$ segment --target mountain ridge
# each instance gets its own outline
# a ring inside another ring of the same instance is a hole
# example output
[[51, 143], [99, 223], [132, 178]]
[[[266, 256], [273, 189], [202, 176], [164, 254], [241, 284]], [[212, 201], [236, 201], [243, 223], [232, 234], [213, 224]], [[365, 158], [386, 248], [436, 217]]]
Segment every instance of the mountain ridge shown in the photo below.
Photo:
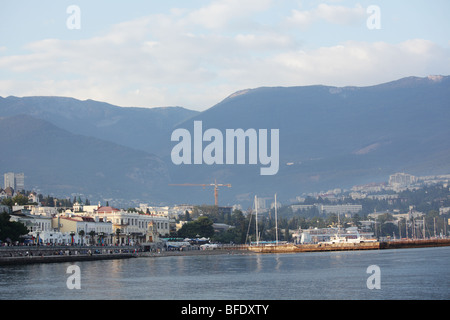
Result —
[[[287, 87], [262, 87], [237, 91], [202, 113], [179, 107], [163, 107], [150, 111], [132, 107], [119, 107], [106, 103], [65, 98], [65, 105], [51, 97], [19, 98], [0, 98], [0, 117], [8, 117], [21, 112], [45, 120], [70, 133], [114, 143], [129, 148], [127, 152], [137, 152], [144, 159], [151, 153], [166, 167], [167, 173], [161, 183], [153, 190], [147, 185], [148, 196], [159, 194], [163, 200], [172, 203], [210, 203], [213, 191], [196, 188], [165, 187], [170, 183], [213, 183], [216, 178], [219, 183], [232, 183], [232, 188], [223, 189], [220, 198], [222, 204], [233, 204], [239, 201], [250, 201], [253, 195], [269, 196], [276, 192], [288, 199], [302, 193], [337, 188], [343, 188], [374, 181], [386, 181], [389, 175], [398, 171], [408, 171], [413, 174], [450, 173], [450, 107], [450, 76], [430, 76], [426, 77], [408, 77], [372, 86], [358, 87], [351, 86], [337, 87], [322, 85]], [[203, 129], [215, 128], [223, 132], [227, 129], [280, 129], [280, 169], [277, 175], [272, 177], [260, 177], [259, 166], [245, 165], [173, 165], [170, 155], [175, 143], [171, 142], [171, 134], [175, 128], [185, 128], [191, 132], [195, 120], [202, 121]], [[86, 107], [86, 113], [77, 112], [79, 104]], [[61, 113], [57, 116], [48, 109], [54, 108]], [[0, 170], [12, 171], [2, 164]], [[17, 156], [25, 156], [18, 151]], [[114, 171], [121, 170], [119, 165]]]

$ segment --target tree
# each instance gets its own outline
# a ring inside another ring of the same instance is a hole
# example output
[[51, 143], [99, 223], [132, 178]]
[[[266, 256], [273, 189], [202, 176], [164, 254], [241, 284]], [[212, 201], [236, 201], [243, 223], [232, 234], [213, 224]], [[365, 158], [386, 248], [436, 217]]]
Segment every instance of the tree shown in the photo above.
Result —
[[24, 195], [20, 194], [18, 194], [12, 198], [4, 198], [1, 202], [1, 204], [9, 206], [11, 208], [15, 205], [27, 205], [29, 202], [28, 197]]
[[289, 228], [286, 228], [284, 232], [284, 235], [285, 241], [290, 241], [290, 237]]
[[395, 235], [397, 238], [399, 235], [399, 228], [394, 224], [390, 222], [386, 222], [380, 225], [380, 236], [389, 237], [391, 237]]
[[6, 213], [1, 213], [0, 216], [0, 240], [3, 241], [7, 241], [7, 239], [9, 239], [14, 242], [15, 241], [19, 241], [21, 236], [28, 234], [28, 230], [25, 225], [19, 222], [16, 222], [10, 221], [10, 215]]
[[97, 233], [93, 230], [92, 229], [89, 233], [89, 234], [91, 238], [91, 244], [94, 244], [94, 238], [96, 234]]
[[84, 230], [80, 230], [78, 233], [81, 238], [81, 245], [83, 245], [83, 238], [85, 234], [85, 231]]
[[210, 237], [214, 235], [213, 221], [209, 217], [205, 216], [200, 216], [197, 220], [184, 224], [178, 232], [178, 236], [183, 237], [193, 238], [198, 235], [201, 237]]
[[188, 221], [188, 222], [193, 220], [191, 218], [188, 210], [186, 210], [185, 213], [184, 221]]

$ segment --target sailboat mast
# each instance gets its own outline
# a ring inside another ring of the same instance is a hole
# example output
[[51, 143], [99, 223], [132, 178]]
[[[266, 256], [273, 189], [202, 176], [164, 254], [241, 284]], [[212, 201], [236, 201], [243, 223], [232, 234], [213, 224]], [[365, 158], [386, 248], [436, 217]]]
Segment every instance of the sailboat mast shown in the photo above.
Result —
[[277, 195], [275, 192], [275, 222], [276, 238], [276, 243], [278, 246], [278, 234], [277, 217]]
[[259, 240], [258, 223], [258, 206], [257, 197], [255, 194], [255, 204], [256, 220], [256, 244], [259, 245]]

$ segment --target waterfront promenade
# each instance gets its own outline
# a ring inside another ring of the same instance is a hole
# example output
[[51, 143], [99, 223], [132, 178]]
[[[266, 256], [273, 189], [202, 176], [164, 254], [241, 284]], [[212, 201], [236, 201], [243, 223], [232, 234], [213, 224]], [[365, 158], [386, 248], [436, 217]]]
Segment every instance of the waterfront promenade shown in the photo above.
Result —
[[355, 245], [351, 247], [345, 246], [296, 245], [290, 244], [276, 246], [270, 245], [249, 246], [245, 245], [218, 245], [217, 247], [206, 249], [196, 246], [169, 249], [165, 248], [157, 247], [151, 250], [143, 250], [141, 246], [20, 246], [0, 247], [0, 266], [5, 265], [83, 261], [122, 259], [141, 257], [155, 257], [206, 255], [221, 255], [225, 254], [236, 255], [246, 255], [266, 253], [290, 253], [313, 252], [336, 251], [369, 250], [400, 249], [430, 247], [450, 246], [450, 239], [438, 239], [416, 240], [409, 239], [385, 242], [368, 243]]
[[0, 265], [30, 264], [39, 263], [67, 262], [100, 260], [123, 259], [141, 257], [155, 257], [176, 256], [199, 255], [236, 254], [252, 254], [247, 250], [247, 246], [219, 246], [213, 249], [202, 249], [197, 246], [175, 249], [155, 248], [154, 250], [144, 251], [141, 246], [10, 246], [8, 247], [0, 247]]
[[0, 265], [28, 264], [39, 263], [65, 262], [78, 261], [100, 260], [111, 259], [122, 259], [135, 257], [136, 251], [136, 247], [128, 246], [42, 246], [7, 246], [5, 247], [0, 247]]

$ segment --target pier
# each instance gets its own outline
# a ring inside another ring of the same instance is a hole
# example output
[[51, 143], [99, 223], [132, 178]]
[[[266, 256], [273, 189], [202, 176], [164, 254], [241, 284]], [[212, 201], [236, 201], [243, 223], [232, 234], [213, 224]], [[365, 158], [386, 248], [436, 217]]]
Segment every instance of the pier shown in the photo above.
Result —
[[399, 240], [380, 242], [343, 243], [329, 244], [324, 243], [320, 244], [301, 244], [297, 245], [291, 243], [279, 245], [263, 245], [251, 246], [247, 249], [256, 253], [289, 253], [312, 252], [343, 251], [370, 250], [397, 249], [417, 248], [434, 247], [450, 246], [450, 239], [445, 238], [441, 239], [417, 239]]

